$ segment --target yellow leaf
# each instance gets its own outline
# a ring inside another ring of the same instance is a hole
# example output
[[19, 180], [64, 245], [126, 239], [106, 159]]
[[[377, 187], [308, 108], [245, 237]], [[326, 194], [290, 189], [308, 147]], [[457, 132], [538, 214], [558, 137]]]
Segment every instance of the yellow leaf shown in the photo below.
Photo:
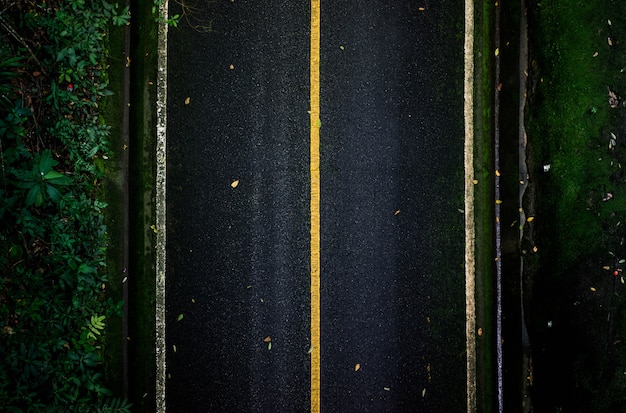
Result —
[[602, 268], [605, 270], [610, 270], [610, 267], [608, 266], [603, 266]]
[[190, 97], [187, 97], [184, 102], [186, 106], [187, 105], [190, 103]]
[[478, 184], [480, 182], [476, 179], [475, 179], [472, 181], [474, 185]]
[[533, 247], [533, 252], [537, 253], [536, 252], [538, 251], [538, 247], [536, 246]]
[[230, 64], [229, 69], [232, 70], [234, 69], [234, 65], [232, 64]]
[[494, 202], [499, 205], [502, 204], [502, 200], [499, 200], [499, 199]]
[[400, 212], [400, 210], [396, 210], [394, 213], [394, 216], [397, 216]]
[[589, 289], [593, 292], [596, 292], [597, 291], [596, 288], [592, 287]]
[[419, 7], [418, 10], [421, 11], [425, 11], [425, 7]]
[[527, 222], [532, 222], [534, 220], [534, 216], [530, 216], [527, 218]]
[[361, 365], [359, 364], [361, 363], [357, 363], [354, 368], [354, 371], [356, 371], [360, 370]]
[[231, 183], [231, 187], [234, 188], [235, 188], [239, 185], [239, 181], [238, 179], [236, 180]]
[[498, 56], [499, 54], [499, 48], [496, 48], [495, 51], [495, 56]]
[[499, 177], [501, 176], [499, 170], [495, 170], [495, 175]]
[[483, 332], [482, 328], [478, 328], [477, 334], [479, 335], [477, 336], [482, 336]]

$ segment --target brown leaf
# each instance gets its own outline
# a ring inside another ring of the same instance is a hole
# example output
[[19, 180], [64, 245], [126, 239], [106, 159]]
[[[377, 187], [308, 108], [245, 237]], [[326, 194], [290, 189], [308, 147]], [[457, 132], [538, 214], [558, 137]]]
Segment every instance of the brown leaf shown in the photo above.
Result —
[[263, 339], [263, 342], [267, 343], [271, 342], [271, 336], [268, 335], [268, 336]]

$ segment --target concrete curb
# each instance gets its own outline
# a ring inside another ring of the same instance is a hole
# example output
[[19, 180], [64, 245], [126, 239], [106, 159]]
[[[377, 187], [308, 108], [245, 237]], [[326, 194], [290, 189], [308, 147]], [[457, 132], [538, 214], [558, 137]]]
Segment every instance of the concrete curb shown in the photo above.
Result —
[[155, 197], [156, 209], [156, 278], [155, 319], [156, 363], [156, 412], [166, 412], [166, 322], [165, 318], [166, 312], [165, 303], [166, 261], [166, 136], [167, 114], [167, 37], [168, 1], [164, 0], [160, 6], [160, 19], [158, 31], [158, 58], [157, 81], [157, 96], [156, 109], [157, 113], [156, 170]]

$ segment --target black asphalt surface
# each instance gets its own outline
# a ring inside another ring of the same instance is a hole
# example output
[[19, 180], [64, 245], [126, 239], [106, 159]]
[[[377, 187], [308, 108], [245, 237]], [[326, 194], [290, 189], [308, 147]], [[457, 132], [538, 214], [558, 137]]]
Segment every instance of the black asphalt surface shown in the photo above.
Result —
[[[321, 387], [322, 412], [458, 412], [465, 410], [465, 307], [463, 257], [463, 114], [462, 90], [463, 1], [418, 3], [412, 0], [352, 2], [341, 0], [321, 3]], [[310, 6], [309, 2], [221, 0], [197, 3], [177, 29], [170, 29], [168, 57], [167, 248], [167, 412], [309, 412], [310, 384], [309, 105], [309, 78]], [[189, 23], [211, 27], [207, 33], [191, 28]], [[171, 13], [180, 13], [180, 6], [172, 3]]]

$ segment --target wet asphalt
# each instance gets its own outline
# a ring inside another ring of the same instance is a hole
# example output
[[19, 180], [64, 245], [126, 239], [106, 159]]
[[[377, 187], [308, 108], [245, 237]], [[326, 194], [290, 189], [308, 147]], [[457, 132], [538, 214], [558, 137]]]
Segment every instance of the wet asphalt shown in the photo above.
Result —
[[[464, 284], [462, 69], [463, 2], [416, 2], [412, 0], [352, 2], [341, 0], [321, 3], [321, 395], [323, 412], [452, 412], [465, 410], [465, 307]], [[309, 412], [310, 387], [309, 126], [309, 2], [222, 0], [192, 4], [177, 29], [170, 29], [168, 54], [167, 245], [167, 412]], [[180, 5], [172, 4], [170, 13], [180, 13]]]

